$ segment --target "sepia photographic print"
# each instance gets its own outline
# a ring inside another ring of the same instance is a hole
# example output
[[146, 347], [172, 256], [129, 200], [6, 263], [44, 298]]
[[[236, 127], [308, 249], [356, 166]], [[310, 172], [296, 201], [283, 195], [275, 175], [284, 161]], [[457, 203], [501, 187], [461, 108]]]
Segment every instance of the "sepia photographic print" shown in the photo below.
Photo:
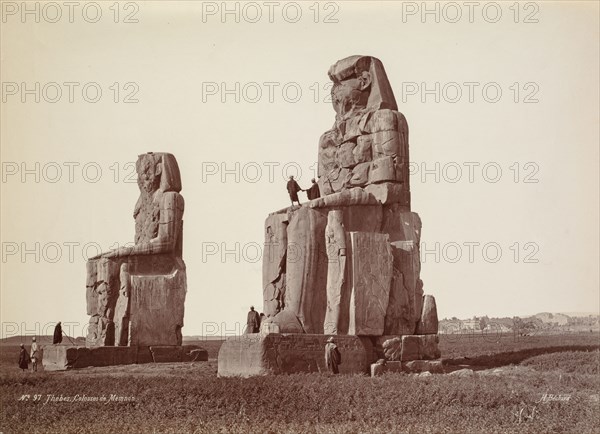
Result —
[[595, 433], [600, 425], [600, 178], [600, 7], [597, 1], [1, 1], [0, 43], [1, 113], [0, 433], [152, 433]]

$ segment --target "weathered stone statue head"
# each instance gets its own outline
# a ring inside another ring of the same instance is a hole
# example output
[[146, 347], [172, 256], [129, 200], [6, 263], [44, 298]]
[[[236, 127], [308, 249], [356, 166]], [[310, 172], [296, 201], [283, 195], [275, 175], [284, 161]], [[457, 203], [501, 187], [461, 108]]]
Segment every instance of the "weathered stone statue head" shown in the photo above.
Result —
[[160, 184], [160, 177], [162, 170], [160, 162], [152, 155], [147, 154], [139, 156], [136, 166], [136, 170], [138, 174], [137, 182], [141, 192], [151, 193], [157, 190]]
[[[365, 202], [370, 194], [383, 203], [400, 202], [408, 209], [410, 205], [408, 166], [408, 128], [405, 117], [397, 111], [397, 105], [389, 82], [382, 64], [378, 59], [368, 56], [351, 56], [337, 62], [330, 67], [328, 74], [333, 83], [331, 94], [334, 108], [336, 112], [336, 119], [332, 129], [323, 134], [319, 143], [319, 161], [318, 170], [320, 191], [326, 196], [358, 187], [374, 186], [365, 194], [354, 193], [358, 201]], [[321, 201], [325, 203], [340, 202], [336, 199], [330, 198]]]
[[141, 192], [153, 192], [160, 189], [163, 192], [181, 192], [181, 181], [179, 169], [176, 159], [172, 154], [164, 153], [147, 153], [139, 155], [136, 164], [136, 169], [138, 176], [138, 185]]
[[337, 62], [331, 66], [328, 73], [329, 77], [334, 84], [331, 92], [334, 109], [338, 115], [343, 116], [358, 114], [365, 109], [370, 110], [388, 109], [397, 110], [395, 99], [382, 64], [378, 59], [368, 56], [351, 56]]
[[[162, 199], [166, 192], [175, 194], [181, 192], [181, 179], [177, 162], [172, 154], [164, 153], [146, 153], [139, 156], [135, 166], [138, 174], [138, 184], [140, 191], [140, 195], [134, 210], [134, 217], [136, 221], [136, 227], [135, 244], [149, 241], [157, 237], [159, 230], [159, 222], [165, 223], [165, 215], [170, 220], [168, 208]], [[177, 238], [180, 234], [176, 231], [168, 235]], [[178, 213], [174, 213], [173, 218], [182, 218]]]

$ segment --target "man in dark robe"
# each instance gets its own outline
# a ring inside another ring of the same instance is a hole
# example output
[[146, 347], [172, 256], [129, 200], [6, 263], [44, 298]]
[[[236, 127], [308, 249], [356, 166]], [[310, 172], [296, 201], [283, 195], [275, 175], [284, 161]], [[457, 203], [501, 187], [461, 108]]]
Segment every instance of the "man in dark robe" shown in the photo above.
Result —
[[325, 348], [325, 360], [328, 371], [334, 374], [339, 374], [339, 369], [338, 367], [341, 362], [341, 355], [336, 345], [333, 337], [330, 337], [327, 341]]
[[260, 317], [258, 312], [254, 310], [254, 306], [251, 306], [247, 316], [247, 322], [246, 333], [257, 333], [259, 332], [260, 322], [261, 322]]
[[295, 201], [296, 202], [297, 202], [299, 206], [300, 204], [298, 197], [298, 192], [302, 190], [296, 181], [295, 181], [293, 176], [289, 176], [289, 180], [287, 183], [287, 190], [289, 194], [291, 202], [293, 207]]
[[308, 200], [311, 200], [316, 199], [320, 197], [320, 192], [319, 187], [314, 178], [311, 180], [312, 184], [310, 188], [306, 190]]
[[18, 363], [20, 368], [24, 371], [28, 369], [28, 364], [29, 366], [30, 359], [29, 355], [24, 346], [24, 344], [20, 344], [20, 353]]
[[55, 327], [53, 337], [53, 344], [60, 344], [62, 341], [62, 329], [61, 322], [58, 322], [56, 326]]

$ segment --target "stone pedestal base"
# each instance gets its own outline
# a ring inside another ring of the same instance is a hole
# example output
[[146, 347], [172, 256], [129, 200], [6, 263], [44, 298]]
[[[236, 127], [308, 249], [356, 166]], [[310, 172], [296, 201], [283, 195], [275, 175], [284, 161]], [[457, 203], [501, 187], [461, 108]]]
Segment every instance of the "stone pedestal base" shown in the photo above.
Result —
[[[218, 375], [222, 377], [235, 376], [245, 377], [303, 372], [326, 372], [324, 353], [326, 341], [331, 335], [290, 333], [260, 333], [229, 337], [221, 346], [218, 357]], [[335, 341], [343, 359], [338, 371], [343, 374], [366, 373], [377, 375], [387, 371], [398, 372], [439, 372], [443, 369], [439, 360], [440, 355], [437, 335], [371, 336], [335, 335]], [[387, 365], [371, 364], [382, 358], [387, 359]]]
[[428, 335], [407, 335], [385, 336], [376, 337], [374, 342], [378, 360], [383, 358], [389, 361], [400, 361], [404, 362], [416, 360], [428, 360], [439, 359], [441, 355], [439, 348], [439, 338], [437, 334], [430, 334]]
[[208, 361], [208, 352], [200, 347], [192, 345], [184, 346], [168, 346], [120, 347], [108, 346], [91, 348], [65, 345], [45, 345], [40, 347], [42, 352], [42, 363], [46, 371], [64, 370], [94, 366], [98, 367], [105, 366], [150, 363], [180, 362], [191, 361]]
[[[218, 376], [223, 377], [237, 376], [244, 377], [305, 372], [328, 372], [325, 363], [325, 344], [330, 335], [314, 334], [252, 334], [228, 338], [221, 346], [218, 357]], [[342, 362], [339, 366], [340, 374], [368, 373], [370, 364], [374, 361], [375, 355], [370, 338], [345, 335], [339, 335], [334, 338], [341, 354]]]

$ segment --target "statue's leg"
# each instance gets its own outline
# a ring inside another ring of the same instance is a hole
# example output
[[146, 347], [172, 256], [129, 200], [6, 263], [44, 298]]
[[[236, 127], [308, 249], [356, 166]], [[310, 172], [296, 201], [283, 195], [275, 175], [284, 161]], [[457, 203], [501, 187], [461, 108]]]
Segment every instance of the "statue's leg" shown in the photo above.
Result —
[[87, 346], [110, 346], [114, 345], [114, 327], [113, 320], [119, 284], [119, 263], [113, 260], [104, 258], [87, 262], [87, 296], [88, 314], [91, 315], [88, 331], [87, 340]]
[[123, 263], [120, 268], [119, 281], [120, 288], [118, 297], [116, 303], [114, 318], [115, 328], [115, 345], [120, 346], [127, 346], [129, 339], [129, 322], [130, 280], [130, 276], [128, 267], [128, 263]]

